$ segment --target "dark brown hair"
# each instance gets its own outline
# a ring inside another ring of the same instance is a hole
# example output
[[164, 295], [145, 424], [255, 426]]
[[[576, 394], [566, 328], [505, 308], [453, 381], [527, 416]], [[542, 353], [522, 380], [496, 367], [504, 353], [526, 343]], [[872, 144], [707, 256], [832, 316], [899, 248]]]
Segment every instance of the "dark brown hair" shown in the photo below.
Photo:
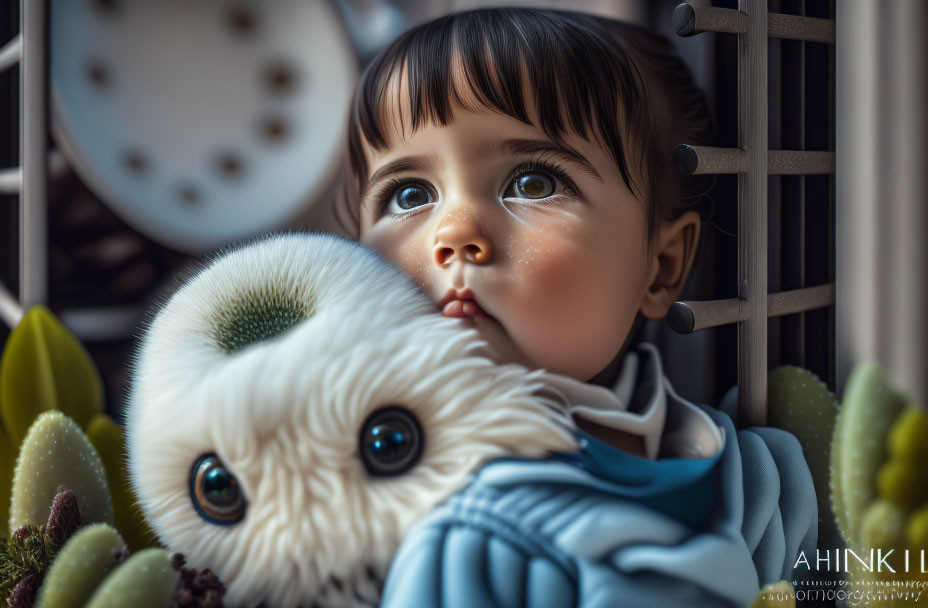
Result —
[[[525, 99], [532, 103], [538, 126], [556, 143], [572, 132], [586, 139], [596, 138], [618, 167], [627, 186], [640, 198], [647, 193], [648, 243], [661, 220], [674, 219], [691, 207], [703, 213], [700, 203], [712, 185], [704, 176], [685, 177], [672, 166], [672, 151], [677, 144], [711, 145], [713, 124], [704, 96], [695, 84], [691, 72], [666, 39], [643, 28], [602, 17], [574, 12], [516, 8], [493, 8], [454, 13], [423, 24], [404, 33], [373, 60], [364, 73], [355, 96], [349, 126], [349, 162], [358, 188], [366, 178], [368, 170], [361, 139], [377, 151], [388, 147], [385, 121], [390, 119], [381, 106], [398, 101], [389, 96], [391, 80], [406, 72], [412, 131], [426, 123], [449, 124], [456, 109], [470, 109], [460, 88], [467, 87], [479, 104], [531, 125]], [[640, 177], [630, 170], [628, 139], [637, 147], [630, 162], [642, 169]], [[452, 75], [455, 64], [463, 68], [465, 82], [456, 82]], [[359, 222], [356, 205], [342, 224]]]

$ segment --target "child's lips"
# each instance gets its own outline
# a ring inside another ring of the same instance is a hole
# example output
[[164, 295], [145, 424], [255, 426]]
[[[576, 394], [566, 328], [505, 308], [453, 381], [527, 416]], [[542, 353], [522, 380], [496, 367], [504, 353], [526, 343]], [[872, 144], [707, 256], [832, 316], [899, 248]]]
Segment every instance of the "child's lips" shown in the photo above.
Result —
[[485, 314], [477, 302], [473, 300], [453, 300], [444, 305], [442, 312], [443, 316], [459, 318], [474, 318]]
[[459, 291], [451, 289], [438, 303], [438, 306], [442, 311], [443, 316], [457, 318], [469, 318], [474, 319], [489, 316], [481, 307], [475, 298], [473, 292], [468, 289]]

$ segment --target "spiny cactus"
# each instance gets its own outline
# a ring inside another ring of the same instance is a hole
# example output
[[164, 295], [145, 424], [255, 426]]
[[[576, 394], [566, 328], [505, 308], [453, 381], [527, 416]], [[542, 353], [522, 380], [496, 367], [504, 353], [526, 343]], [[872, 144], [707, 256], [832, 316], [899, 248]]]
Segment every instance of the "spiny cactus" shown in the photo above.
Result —
[[135, 551], [155, 545], [155, 537], [148, 526], [131, 490], [128, 473], [123, 429], [105, 414], [97, 414], [86, 427], [86, 434], [100, 456], [105, 468], [112, 502], [116, 527], [120, 532], [131, 550]]
[[122, 608], [129, 606], [136, 608], [162, 608], [171, 604], [174, 591], [181, 574], [173, 567], [171, 555], [166, 550], [155, 548], [148, 548], [134, 554], [105, 578], [94, 593], [87, 604], [87, 608]]
[[102, 410], [102, 389], [97, 370], [83, 347], [46, 307], [37, 306], [28, 310], [17, 327], [10, 333], [0, 361], [0, 418], [14, 446], [19, 446], [35, 418], [43, 411], [55, 409], [62, 411], [83, 428], [94, 415]]
[[[0, 366], [0, 375], [3, 379], [0, 395], [0, 510], [0, 521], [9, 523], [14, 467], [18, 448], [30, 426], [42, 411], [59, 410], [83, 427], [104, 464], [111, 497], [113, 513], [117, 526], [133, 550], [155, 545], [155, 540], [129, 488], [122, 429], [101, 411], [102, 393], [96, 369], [81, 345], [46, 308], [36, 307], [29, 310], [8, 341]], [[6, 525], [0, 527], [0, 536], [7, 535]], [[6, 381], [7, 375], [14, 379], [12, 383]]]
[[898, 552], [904, 549], [905, 539], [906, 510], [890, 500], [882, 499], [877, 499], [868, 506], [862, 518], [860, 535], [862, 546], [869, 548], [882, 548], [884, 552], [895, 548]]
[[100, 582], [116, 567], [125, 554], [125, 545], [119, 534], [107, 524], [99, 523], [83, 527], [71, 537], [56, 556], [43, 581], [36, 604], [36, 608], [81, 608], [91, 596]]
[[[0, 538], [0, 604], [20, 608], [64, 608], [91, 605], [104, 606], [172, 606], [176, 608], [222, 608], [225, 586], [210, 570], [199, 571], [185, 568], [183, 555], [175, 554], [168, 559], [166, 552], [159, 550], [154, 553], [144, 550], [128, 561], [129, 552], [118, 532], [107, 524], [94, 524], [81, 528], [81, 518], [76, 498], [70, 490], [56, 495], [47, 523], [39, 527], [27, 526], [17, 529], [9, 541]], [[130, 566], [125, 571], [119, 567], [122, 561]], [[140, 595], [145, 595], [145, 603], [138, 600]], [[166, 569], [165, 564], [173, 570], [173, 574]]]
[[61, 489], [70, 489], [75, 493], [84, 521], [113, 523], [113, 515], [105, 472], [101, 461], [91, 443], [74, 421], [57, 410], [41, 413], [30, 428], [22, 444], [14, 475], [9, 524], [11, 531], [26, 525], [38, 526], [48, 518], [50, 504]]
[[859, 365], [853, 372], [846, 383], [843, 403], [839, 413], [832, 442], [831, 467], [831, 493], [832, 507], [839, 525], [850, 547], [861, 548], [860, 530], [864, 512], [876, 496], [876, 474], [887, 458], [887, 436], [891, 426], [905, 405], [904, 398], [890, 387], [877, 364], [867, 363]]
[[[800, 367], [788, 365], [778, 367], [770, 372], [768, 378], [768, 425], [786, 430], [795, 435], [801, 445], [813, 479], [815, 488], [820, 489], [828, 487], [830, 473], [829, 462], [829, 444], [833, 434], [838, 407], [835, 397], [815, 374]], [[817, 491], [820, 538], [829, 539], [837, 534], [827, 492]]]
[[[891, 550], [898, 560], [906, 548], [905, 530], [906, 522], [906, 509], [888, 499], [880, 498], [869, 505], [864, 514], [861, 524], [860, 537], [862, 546], [881, 550], [884, 555]], [[916, 581], [919, 577], [918, 571], [904, 572], [897, 560], [896, 567], [901, 569], [895, 573], [887, 569], [875, 568], [871, 571], [851, 566], [850, 578], [860, 589], [865, 584], [871, 589], [893, 591], [881, 585], [896, 581], [901, 582], [908, 580]], [[904, 597], [896, 597], [891, 593], [887, 593], [885, 597], [877, 597], [867, 605], [873, 608], [901, 608], [910, 606], [914, 608], [918, 605]]]
[[[911, 549], [916, 562], [921, 550], [928, 549], [928, 508], [926, 486], [925, 459], [928, 454], [928, 411], [905, 402], [907, 397], [891, 389], [876, 364], [863, 364], [854, 370], [845, 388], [845, 398], [834, 435], [832, 461], [832, 497], [839, 523], [849, 546], [865, 555], [872, 549], [881, 549], [884, 555], [892, 549], [898, 557]], [[850, 576], [854, 588], [880, 592], [867, 604], [873, 608], [899, 608], [919, 605], [910, 583], [924, 585], [928, 579], [916, 566], [908, 571], [851, 569]]]

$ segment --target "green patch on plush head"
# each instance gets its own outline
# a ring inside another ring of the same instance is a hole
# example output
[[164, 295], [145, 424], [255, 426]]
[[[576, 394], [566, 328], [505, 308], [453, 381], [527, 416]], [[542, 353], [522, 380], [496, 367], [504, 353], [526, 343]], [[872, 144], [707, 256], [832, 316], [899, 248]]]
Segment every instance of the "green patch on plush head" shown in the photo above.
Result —
[[215, 338], [218, 345], [226, 352], [231, 354], [249, 345], [268, 340], [282, 334], [300, 322], [310, 317], [314, 307], [312, 300], [302, 301], [292, 295], [269, 289], [242, 294], [235, 300], [222, 307], [216, 318], [215, 327]]

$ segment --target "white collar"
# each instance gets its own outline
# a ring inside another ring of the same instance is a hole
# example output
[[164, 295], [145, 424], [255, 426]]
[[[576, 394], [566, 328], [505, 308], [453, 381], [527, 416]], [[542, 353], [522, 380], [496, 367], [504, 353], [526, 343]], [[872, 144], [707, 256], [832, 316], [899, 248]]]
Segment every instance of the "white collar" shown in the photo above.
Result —
[[724, 433], [705, 412], [677, 394], [663, 373], [660, 353], [654, 345], [644, 342], [624, 355], [619, 376], [612, 389], [580, 382], [563, 376], [549, 377], [548, 382], [565, 396], [571, 418], [580, 417], [600, 425], [616, 429], [642, 438], [648, 459], [667, 458], [706, 458], [714, 455], [724, 447]]

